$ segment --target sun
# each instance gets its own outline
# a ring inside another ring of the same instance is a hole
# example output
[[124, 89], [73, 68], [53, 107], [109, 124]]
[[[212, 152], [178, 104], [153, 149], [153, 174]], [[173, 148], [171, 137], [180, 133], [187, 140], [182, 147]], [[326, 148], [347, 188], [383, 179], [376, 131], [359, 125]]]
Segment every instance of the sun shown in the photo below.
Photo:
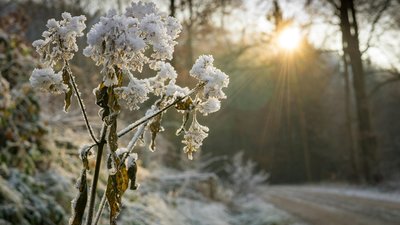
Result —
[[293, 51], [297, 49], [300, 45], [300, 44], [302, 37], [300, 29], [296, 27], [286, 27], [288, 28], [284, 28], [279, 34], [277, 40], [279, 47], [285, 50], [289, 51]]

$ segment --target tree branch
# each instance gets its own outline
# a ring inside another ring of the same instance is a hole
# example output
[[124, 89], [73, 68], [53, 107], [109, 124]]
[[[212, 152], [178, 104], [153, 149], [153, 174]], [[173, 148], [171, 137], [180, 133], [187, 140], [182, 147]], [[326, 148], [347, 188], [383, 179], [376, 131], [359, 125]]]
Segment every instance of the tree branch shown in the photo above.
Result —
[[377, 13], [375, 17], [372, 22], [371, 28], [369, 34], [370, 34], [367, 41], [366, 48], [360, 52], [363, 54], [371, 47], [371, 43], [372, 39], [373, 38], [377, 23], [378, 23], [384, 12], [390, 5], [391, 0], [386, 0], [383, 4], [383, 6]]
[[335, 7], [335, 9], [339, 11], [340, 9], [340, 7], [338, 3], [337, 3], [333, 0], [326, 0], [327, 2], [331, 4], [331, 5]]
[[381, 88], [391, 83], [400, 81], [400, 73], [392, 71], [393, 72], [391, 72], [394, 76], [382, 82], [377, 85], [369, 92], [368, 97], [370, 97], [377, 93]]

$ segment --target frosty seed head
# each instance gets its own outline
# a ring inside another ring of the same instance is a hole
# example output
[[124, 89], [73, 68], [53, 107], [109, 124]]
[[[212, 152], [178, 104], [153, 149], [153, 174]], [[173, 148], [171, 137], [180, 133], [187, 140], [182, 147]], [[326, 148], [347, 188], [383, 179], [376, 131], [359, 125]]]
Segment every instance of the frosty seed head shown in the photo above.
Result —
[[86, 17], [82, 15], [72, 17], [70, 13], [64, 12], [62, 15], [62, 20], [58, 21], [54, 19], [47, 20], [47, 25], [48, 30], [44, 31], [42, 35], [43, 39], [36, 40], [32, 44], [41, 57], [41, 62], [48, 66], [52, 66], [59, 61], [67, 61], [73, 59], [74, 53], [78, 51], [78, 47], [76, 43], [76, 38], [83, 36], [83, 31], [86, 27], [85, 23]]
[[68, 86], [63, 83], [61, 72], [55, 73], [53, 69], [51, 68], [45, 68], [43, 69], [34, 69], [31, 76], [29, 80], [31, 85], [33, 88], [44, 92], [48, 92], [56, 94], [60, 94], [68, 90]]

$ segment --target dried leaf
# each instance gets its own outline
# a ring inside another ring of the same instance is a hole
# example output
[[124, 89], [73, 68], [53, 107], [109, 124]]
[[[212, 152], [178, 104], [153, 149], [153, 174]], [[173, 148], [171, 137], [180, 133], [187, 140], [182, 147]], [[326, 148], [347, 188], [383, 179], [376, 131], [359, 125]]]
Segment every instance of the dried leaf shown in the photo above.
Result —
[[83, 169], [81, 173], [80, 177], [77, 183], [78, 194], [77, 195], [74, 199], [71, 204], [72, 211], [72, 215], [69, 221], [69, 225], [81, 225], [82, 223], [85, 210], [88, 196], [86, 174], [86, 169]]
[[[123, 164], [118, 171], [117, 171], [115, 175], [109, 175], [108, 180], [106, 192], [106, 195], [109, 207], [110, 213], [110, 224], [112, 225], [116, 225], [116, 220], [121, 210], [121, 201], [123, 193], [125, 192], [128, 187], [129, 179], [127, 171], [125, 165]], [[119, 164], [119, 160], [116, 161], [117, 165]]]
[[163, 112], [152, 119], [151, 123], [149, 125], [150, 131], [152, 136], [151, 139], [150, 149], [153, 151], [155, 150], [155, 140], [158, 133], [163, 131], [164, 130], [162, 126], [161, 127], [161, 123]]
[[70, 78], [69, 73], [67, 68], [64, 68], [62, 73], [63, 83], [68, 86], [68, 90], [65, 94], [64, 105], [64, 111], [67, 112], [71, 104], [71, 99], [73, 91], [73, 89], [72, 85], [70, 81]]
[[117, 127], [117, 121], [115, 116], [112, 120], [111, 124], [109, 128], [107, 139], [107, 143], [111, 152], [115, 152], [117, 150], [118, 146], [118, 142]]
[[113, 87], [109, 87], [107, 92], [108, 94], [108, 101], [107, 106], [110, 108], [111, 112], [116, 112], [120, 111], [120, 105], [118, 103], [117, 95], [116, 95]]
[[178, 110], [182, 110], [189, 111], [193, 109], [194, 108], [193, 99], [192, 101], [191, 97], [189, 97], [184, 100], [179, 102], [175, 105], [175, 108]]
[[138, 186], [136, 182], [136, 177], [138, 166], [137, 168], [136, 158], [130, 156], [126, 159], [128, 160], [127, 167], [128, 167], [127, 170], [128, 176], [130, 180], [130, 188], [131, 190], [135, 190], [139, 187]]
[[108, 106], [108, 97], [109, 99], [108, 92], [108, 87], [104, 86], [104, 82], [101, 82], [94, 92], [96, 99], [96, 104], [102, 108], [99, 113], [103, 121], [109, 114], [110, 116], [110, 110]]
[[80, 158], [83, 164], [83, 167], [87, 170], [89, 170], [88, 153], [89, 154], [91, 147], [87, 145], [85, 145], [85, 147], [84, 145], [80, 151]]

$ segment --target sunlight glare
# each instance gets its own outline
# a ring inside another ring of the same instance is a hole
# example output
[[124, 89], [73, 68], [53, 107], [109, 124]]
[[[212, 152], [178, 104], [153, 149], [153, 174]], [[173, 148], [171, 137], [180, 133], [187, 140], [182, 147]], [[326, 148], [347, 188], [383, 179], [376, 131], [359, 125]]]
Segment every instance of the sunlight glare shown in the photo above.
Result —
[[293, 27], [288, 27], [283, 30], [280, 33], [278, 37], [278, 44], [280, 48], [290, 51], [292, 51], [299, 47], [302, 37], [301, 33], [299, 28]]

